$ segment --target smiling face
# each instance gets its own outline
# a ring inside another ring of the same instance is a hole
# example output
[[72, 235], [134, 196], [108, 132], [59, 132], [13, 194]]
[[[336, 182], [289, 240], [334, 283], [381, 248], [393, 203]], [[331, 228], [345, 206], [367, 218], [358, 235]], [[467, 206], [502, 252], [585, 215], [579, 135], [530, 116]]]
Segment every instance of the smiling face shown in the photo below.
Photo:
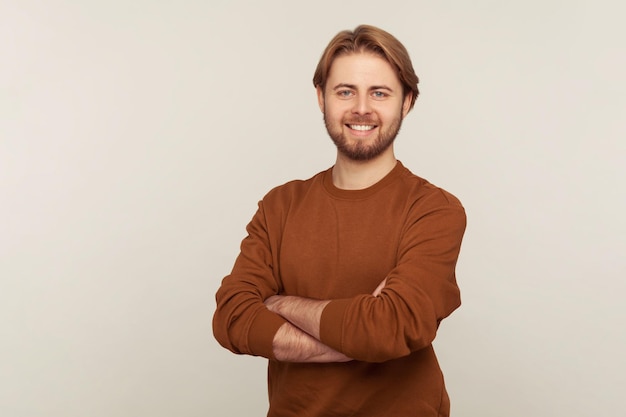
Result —
[[330, 70], [324, 91], [317, 87], [318, 100], [328, 133], [337, 147], [339, 153], [354, 161], [364, 161], [373, 159], [387, 152], [393, 152], [391, 145], [398, 133], [403, 119], [410, 109], [411, 95], [404, 97], [402, 85], [390, 64], [379, 56], [369, 53], [355, 53], [335, 58]]

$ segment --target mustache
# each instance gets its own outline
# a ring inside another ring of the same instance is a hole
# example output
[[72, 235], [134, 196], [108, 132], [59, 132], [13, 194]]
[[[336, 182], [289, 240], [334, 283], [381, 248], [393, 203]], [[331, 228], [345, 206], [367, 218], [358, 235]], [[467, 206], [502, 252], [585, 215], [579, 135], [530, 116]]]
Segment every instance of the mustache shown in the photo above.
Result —
[[358, 117], [353, 117], [345, 120], [343, 124], [364, 124], [375, 125], [379, 124], [377, 119], [366, 116], [356, 116]]

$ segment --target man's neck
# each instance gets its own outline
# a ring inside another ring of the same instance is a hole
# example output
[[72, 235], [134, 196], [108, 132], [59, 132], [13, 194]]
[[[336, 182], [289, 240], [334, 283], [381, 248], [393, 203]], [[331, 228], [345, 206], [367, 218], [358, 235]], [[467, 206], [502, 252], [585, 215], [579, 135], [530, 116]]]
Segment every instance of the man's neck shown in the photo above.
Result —
[[364, 161], [354, 161], [338, 153], [336, 163], [332, 171], [333, 184], [338, 188], [348, 190], [356, 190], [368, 188], [382, 179], [395, 167], [397, 162], [392, 149], [372, 160]]

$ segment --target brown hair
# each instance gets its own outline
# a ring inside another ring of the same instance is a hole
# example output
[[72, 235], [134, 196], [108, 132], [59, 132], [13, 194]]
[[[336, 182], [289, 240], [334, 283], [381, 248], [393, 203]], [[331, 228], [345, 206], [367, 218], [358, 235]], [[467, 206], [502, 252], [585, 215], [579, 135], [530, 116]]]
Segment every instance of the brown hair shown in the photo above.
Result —
[[387, 61], [394, 69], [403, 87], [403, 95], [412, 94], [412, 98], [409, 110], [413, 108], [416, 98], [420, 94], [417, 86], [419, 79], [414, 70], [407, 50], [393, 35], [376, 27], [368, 25], [360, 25], [353, 31], [345, 30], [338, 33], [328, 44], [321, 57], [314, 74], [313, 81], [314, 86], [324, 90], [329, 72], [333, 62], [338, 56], [361, 52], [368, 52], [376, 54]]

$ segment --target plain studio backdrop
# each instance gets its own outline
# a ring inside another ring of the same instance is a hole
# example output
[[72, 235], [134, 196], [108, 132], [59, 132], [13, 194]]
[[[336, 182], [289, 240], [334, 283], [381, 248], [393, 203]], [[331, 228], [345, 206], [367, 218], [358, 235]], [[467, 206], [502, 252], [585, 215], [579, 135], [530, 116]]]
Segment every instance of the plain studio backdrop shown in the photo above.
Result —
[[0, 15], [0, 415], [7, 417], [264, 416], [267, 408], [265, 359], [231, 354], [214, 341], [211, 329], [215, 290], [231, 268], [259, 199], [271, 188], [294, 178], [306, 178], [333, 165], [335, 150], [324, 129], [310, 78], [324, 46], [338, 31], [366, 23], [380, 26], [398, 37], [408, 48], [420, 79], [421, 95], [397, 138], [396, 155], [410, 170], [459, 196], [466, 208], [469, 222], [457, 270], [464, 303], [441, 327], [435, 343], [451, 397], [453, 417], [617, 416], [626, 414], [623, 397], [626, 387], [625, 294], [626, 38], [623, 1], [524, 1], [264, 1], [1, 0]]

